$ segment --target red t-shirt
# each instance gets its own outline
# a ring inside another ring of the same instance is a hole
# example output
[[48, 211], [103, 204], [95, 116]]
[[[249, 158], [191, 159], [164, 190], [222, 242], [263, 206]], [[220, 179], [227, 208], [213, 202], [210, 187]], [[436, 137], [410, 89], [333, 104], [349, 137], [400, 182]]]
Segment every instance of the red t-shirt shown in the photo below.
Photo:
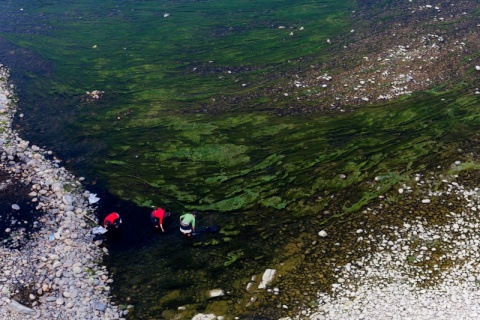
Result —
[[113, 212], [111, 213], [105, 217], [104, 221], [104, 225], [108, 223], [110, 224], [114, 224], [115, 220], [118, 220], [116, 219], [120, 218], [119, 214], [115, 212]]
[[165, 210], [161, 208], [158, 208], [152, 212], [152, 217], [155, 218], [159, 219], [159, 224], [163, 224], [163, 220], [165, 215]]

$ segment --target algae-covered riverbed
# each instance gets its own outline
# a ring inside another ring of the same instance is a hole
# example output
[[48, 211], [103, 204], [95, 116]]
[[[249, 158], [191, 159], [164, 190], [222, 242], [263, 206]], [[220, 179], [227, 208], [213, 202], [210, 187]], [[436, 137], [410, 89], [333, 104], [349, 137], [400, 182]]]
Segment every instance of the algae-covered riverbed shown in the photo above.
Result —
[[[10, 22], [0, 27], [0, 59], [10, 67], [18, 88], [20, 116], [15, 125], [29, 141], [52, 149], [69, 170], [86, 177], [85, 186], [104, 195], [100, 215], [113, 208], [123, 214], [126, 228], [122, 237], [111, 244], [110, 269], [117, 276], [113, 292], [119, 303], [136, 305], [131, 318], [169, 318], [177, 307], [187, 305], [192, 312], [210, 308], [232, 315], [268, 315], [276, 306], [262, 304], [262, 299], [248, 307], [234, 302], [244, 299], [244, 280], [282, 262], [291, 241], [303, 233], [317, 234], [319, 228], [335, 224], [338, 228], [364, 205], [397, 184], [407, 180], [410, 174], [466, 157], [469, 150], [458, 151], [474, 141], [479, 122], [477, 86], [479, 80], [475, 70], [479, 46], [474, 16], [478, 11], [478, 0], [438, 9], [422, 5], [410, 7], [385, 1], [362, 2], [348, 1], [94, 1], [26, 1], [0, 4], [2, 21]], [[183, 241], [177, 231], [177, 215], [193, 209], [200, 210], [199, 226], [218, 224], [222, 229], [218, 235], [203, 235], [192, 243]], [[153, 234], [147, 218], [152, 205], [163, 206], [174, 213], [165, 235]], [[218, 287], [228, 292], [227, 298], [213, 303], [204, 297], [204, 291]]]

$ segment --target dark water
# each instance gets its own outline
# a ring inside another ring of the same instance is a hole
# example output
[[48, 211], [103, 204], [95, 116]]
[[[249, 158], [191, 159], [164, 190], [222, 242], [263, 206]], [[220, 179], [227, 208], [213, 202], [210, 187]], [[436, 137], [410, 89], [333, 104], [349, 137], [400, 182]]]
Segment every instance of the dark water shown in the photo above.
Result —
[[[22, 247], [25, 241], [29, 239], [31, 232], [37, 230], [41, 224], [38, 220], [42, 216], [42, 212], [35, 209], [35, 203], [32, 203], [28, 194], [31, 190], [22, 183], [5, 173], [0, 171], [0, 233], [0, 240], [3, 245], [12, 248], [18, 248]], [[17, 205], [19, 209], [12, 208], [13, 205]]]
[[[276, 88], [286, 85], [291, 74], [332, 58], [335, 53], [327, 49], [326, 39], [344, 36], [351, 28], [350, 13], [357, 8], [354, 1], [97, 1], [26, 1], [0, 3], [0, 31], [0, 60], [11, 68], [24, 117], [16, 119], [15, 127], [26, 139], [54, 151], [68, 169], [86, 178], [86, 187], [102, 198], [98, 211], [101, 218], [111, 211], [119, 211], [124, 221], [122, 233], [109, 242], [110, 254], [106, 261], [115, 276], [114, 295], [119, 303], [136, 305], [131, 318], [142, 319], [169, 318], [178, 306], [187, 305], [191, 313], [207, 310], [252, 317], [266, 316], [279, 313], [275, 305], [261, 304], [252, 310], [237, 309], [235, 301], [244, 297], [244, 280], [282, 261], [285, 246], [303, 232], [315, 233], [326, 224], [339, 223], [365, 204], [415, 172], [439, 165], [448, 165], [458, 154], [458, 146], [479, 127], [478, 100], [473, 97], [463, 99], [464, 91], [421, 93], [399, 102], [367, 108], [348, 114], [290, 116], [286, 111], [294, 101], [284, 97], [279, 100]], [[178, 215], [193, 209], [200, 209], [199, 226], [219, 225], [223, 229], [217, 234], [204, 234], [191, 241], [182, 239], [178, 231]], [[156, 234], [148, 223], [152, 205], [161, 205], [175, 214], [166, 222], [167, 234]], [[204, 291], [218, 287], [230, 292], [226, 299], [212, 303], [204, 298]], [[101, 99], [91, 99], [86, 91], [102, 90]], [[380, 177], [378, 185], [372, 186], [373, 177]], [[319, 214], [328, 208], [333, 214]]]

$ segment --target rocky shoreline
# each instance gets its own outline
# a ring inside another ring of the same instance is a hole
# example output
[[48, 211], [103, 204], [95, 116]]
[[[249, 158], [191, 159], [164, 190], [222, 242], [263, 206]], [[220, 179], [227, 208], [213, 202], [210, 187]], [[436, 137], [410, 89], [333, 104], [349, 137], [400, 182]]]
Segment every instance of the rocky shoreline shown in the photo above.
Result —
[[9, 217], [11, 226], [1, 232], [9, 236], [0, 243], [1, 261], [0, 259], [0, 319], [122, 319], [128, 312], [128, 306], [117, 306], [111, 301], [110, 286], [113, 281], [102, 263], [103, 256], [108, 253], [107, 248], [101, 246], [101, 241], [93, 241], [92, 227], [96, 226], [96, 220], [93, 214], [94, 208], [89, 202], [90, 193], [81, 187], [81, 178], [77, 178], [60, 166], [60, 160], [50, 160], [50, 153], [20, 138], [16, 132], [11, 129], [12, 120], [16, 110], [13, 93], [14, 86], [8, 83], [9, 71], [0, 64], [0, 172], [2, 172], [1, 189], [11, 188], [16, 181], [30, 188], [29, 194], [30, 204], [34, 206], [35, 221], [33, 230], [26, 237], [27, 231], [22, 226], [21, 218], [15, 218], [15, 214], [21, 209], [14, 199], [10, 199], [12, 212], [10, 216], [3, 212], [0, 217], [4, 223]]
[[[340, 236], [333, 227], [319, 230], [314, 240], [304, 244], [304, 269], [298, 268], [267, 285], [266, 290], [279, 309], [283, 309], [290, 316], [274, 318], [281, 320], [312, 320], [355, 319], [361, 320], [406, 319], [428, 320], [439, 319], [478, 319], [480, 315], [480, 249], [480, 189], [477, 185], [480, 178], [480, 168], [474, 163], [455, 161], [450, 168], [438, 167], [439, 171], [412, 175], [411, 180], [399, 185], [398, 189], [381, 196], [361, 213], [365, 218], [348, 232], [346, 228]], [[313, 300], [308, 301], [307, 285], [320, 289], [328, 273], [318, 274], [324, 264], [332, 271], [332, 279], [327, 289], [318, 291]], [[326, 248], [341, 248], [343, 239], [347, 239], [348, 252], [342, 253], [347, 259], [329, 258]], [[296, 297], [290, 299], [292, 287], [286, 277], [295, 274], [296, 281], [304, 284], [305, 292], [299, 292]], [[214, 314], [196, 315], [195, 320], [213, 320], [222, 318]], [[399, 202], [398, 206], [390, 204], [389, 199], [395, 196]], [[400, 220], [389, 220], [395, 215], [400, 215]], [[311, 252], [318, 252], [321, 257], [316, 259]], [[312, 264], [306, 261], [312, 256]]]
[[[368, 225], [353, 231], [360, 245], [356, 252], [361, 251], [362, 257], [343, 264], [333, 265], [335, 280], [331, 287], [331, 291], [318, 293], [318, 306], [305, 308], [295, 319], [459, 319], [478, 319], [480, 315], [480, 306], [477, 302], [480, 297], [480, 265], [479, 261], [480, 225], [480, 189], [476, 187], [467, 187], [456, 181], [456, 175], [439, 180], [435, 177], [425, 177], [419, 174], [414, 178], [417, 182], [416, 191], [421, 191], [416, 199], [419, 203], [418, 216], [412, 219], [406, 219], [399, 226], [385, 225], [382, 233]], [[421, 212], [433, 210], [438, 216], [438, 223], [427, 218]], [[385, 208], [381, 206], [368, 208], [369, 214], [385, 214]], [[439, 189], [434, 191], [426, 182], [435, 179], [439, 182]], [[409, 193], [415, 191], [409, 187], [397, 189], [399, 194]], [[318, 236], [328, 238], [328, 233], [324, 232]]]
[[[340, 113], [352, 111], [364, 106], [392, 101], [403, 96], [409, 96], [416, 92], [452, 88], [462, 82], [469, 83], [475, 79], [475, 74], [471, 72], [475, 54], [480, 49], [479, 24], [475, 10], [478, 6], [478, 1], [470, 0], [448, 1], [433, 3], [422, 1], [395, 1], [382, 3], [373, 1], [358, 1], [358, 10], [352, 12], [351, 18], [354, 28], [341, 37], [327, 41], [331, 58], [319, 63], [312, 60], [309, 68], [299, 68], [294, 72], [277, 73], [271, 77], [280, 79], [276, 85], [252, 92], [244, 96], [218, 95], [208, 106], [204, 105], [195, 112], [208, 113], [216, 113], [233, 108], [251, 108], [260, 97], [269, 96], [277, 104], [270, 109], [280, 115], [303, 115], [315, 113]], [[308, 31], [294, 26], [279, 26], [280, 30], [288, 29], [291, 33], [290, 38], [295, 39], [296, 35]], [[209, 66], [204, 68], [198, 68], [196, 72], [213, 73], [226, 72]], [[480, 90], [471, 88], [473, 94], [480, 94]]]

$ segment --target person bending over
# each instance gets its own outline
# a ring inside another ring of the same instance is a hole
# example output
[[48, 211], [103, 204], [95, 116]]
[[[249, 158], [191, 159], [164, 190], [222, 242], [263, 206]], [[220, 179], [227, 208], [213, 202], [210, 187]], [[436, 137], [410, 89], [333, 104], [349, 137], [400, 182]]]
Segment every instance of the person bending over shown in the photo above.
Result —
[[185, 236], [190, 237], [195, 230], [195, 221], [198, 214], [199, 213], [195, 210], [191, 212], [193, 213], [187, 213], [180, 216], [180, 230]]
[[163, 208], [158, 208], [151, 212], [151, 220], [155, 228], [155, 229], [159, 229], [164, 233], [165, 231], [163, 225], [163, 219], [168, 217], [172, 214], [170, 212], [166, 212]]
[[103, 227], [108, 230], [111, 229], [118, 229], [122, 222], [122, 220], [119, 214], [115, 212], [113, 212], [111, 213], [105, 217], [103, 224]]

